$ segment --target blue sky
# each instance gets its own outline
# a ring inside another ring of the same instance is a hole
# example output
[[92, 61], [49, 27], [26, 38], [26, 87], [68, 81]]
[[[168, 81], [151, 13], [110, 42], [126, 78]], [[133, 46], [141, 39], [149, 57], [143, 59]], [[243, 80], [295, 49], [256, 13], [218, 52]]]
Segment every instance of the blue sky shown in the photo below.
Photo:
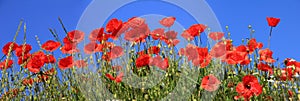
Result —
[[[266, 16], [271, 16], [281, 18], [281, 22], [279, 24], [273, 31], [273, 35], [271, 41], [271, 48], [274, 53], [274, 58], [279, 57], [281, 61], [285, 58], [290, 57], [294, 58], [300, 61], [300, 44], [298, 27], [300, 15], [299, 11], [300, 7], [300, 1], [298, 0], [279, 1], [269, 0], [206, 0], [206, 1], [214, 12], [220, 23], [223, 29], [228, 24], [235, 45], [241, 44], [241, 39], [244, 38], [249, 37], [248, 25], [251, 24], [256, 32], [254, 35], [258, 41], [263, 42], [267, 45], [269, 29], [266, 20]], [[68, 30], [74, 30], [82, 14], [91, 1], [91, 0], [15, 0], [0, 0], [0, 46], [2, 47], [6, 42], [11, 41], [16, 30], [20, 19], [24, 19], [27, 25], [28, 43], [32, 44], [35, 48], [37, 45], [33, 35], [38, 35], [41, 41], [44, 42], [50, 39], [54, 39], [48, 30], [48, 28], [55, 28], [63, 37], [63, 31], [56, 17], [60, 17], [63, 19], [64, 23]], [[179, 17], [184, 15], [177, 13], [170, 13], [169, 15], [177, 16]], [[122, 12], [123, 16], [128, 16], [135, 15], [132, 13], [127, 13]], [[192, 18], [185, 21], [181, 21], [181, 23], [192, 22]], [[22, 35], [18, 36], [18, 43], [21, 43]], [[148, 3], [144, 3], [145, 7], [152, 6]], [[137, 10], [133, 8], [129, 8], [125, 10]], [[114, 16], [119, 16], [122, 14], [117, 14]], [[1, 51], [0, 55], [3, 55]]]

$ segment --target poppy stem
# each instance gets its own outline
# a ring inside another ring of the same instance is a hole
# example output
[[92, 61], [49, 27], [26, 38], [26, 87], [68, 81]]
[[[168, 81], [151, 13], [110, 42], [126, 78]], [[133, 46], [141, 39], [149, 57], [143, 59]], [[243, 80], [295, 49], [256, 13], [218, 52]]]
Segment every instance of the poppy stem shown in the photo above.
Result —
[[270, 43], [272, 32], [273, 27], [271, 27], [270, 30], [268, 42], [268, 48], [270, 48]]

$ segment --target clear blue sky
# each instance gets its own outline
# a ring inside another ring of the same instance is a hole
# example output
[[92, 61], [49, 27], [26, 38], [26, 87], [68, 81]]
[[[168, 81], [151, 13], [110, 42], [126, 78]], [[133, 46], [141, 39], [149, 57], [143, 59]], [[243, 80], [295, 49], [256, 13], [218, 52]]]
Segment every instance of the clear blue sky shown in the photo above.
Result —
[[[273, 30], [273, 34], [271, 42], [271, 48], [274, 52], [274, 58], [279, 57], [281, 61], [285, 58], [290, 57], [294, 58], [300, 61], [300, 42], [299, 38], [300, 36], [298, 23], [300, 23], [300, 0], [283, 0], [279, 1], [271, 0], [206, 0], [209, 5], [214, 12], [223, 28], [228, 24], [235, 44], [235, 45], [239, 45], [242, 38], [248, 37], [248, 25], [251, 24], [256, 31], [255, 36], [257, 40], [263, 42], [267, 45], [269, 29], [266, 20], [267, 15], [281, 18], [281, 21], [277, 27]], [[62, 18], [68, 30], [74, 30], [83, 12], [92, 0], [16, 0], [0, 0], [0, 46], [2, 47], [6, 42], [11, 41], [16, 30], [20, 19], [23, 18], [27, 25], [28, 31], [28, 42], [36, 47], [37, 45], [33, 35], [38, 35], [41, 41], [45, 43], [49, 38], [54, 39], [48, 30], [48, 28], [56, 28], [59, 34], [64, 34], [57, 19], [58, 16]], [[172, 16], [182, 16], [179, 12]], [[17, 38], [22, 39], [22, 35]], [[143, 5], [150, 5], [146, 3]], [[23, 41], [17, 41], [20, 43]], [[1, 51], [0, 55], [3, 55]], [[131, 15], [133, 14], [129, 14], [127, 16]]]

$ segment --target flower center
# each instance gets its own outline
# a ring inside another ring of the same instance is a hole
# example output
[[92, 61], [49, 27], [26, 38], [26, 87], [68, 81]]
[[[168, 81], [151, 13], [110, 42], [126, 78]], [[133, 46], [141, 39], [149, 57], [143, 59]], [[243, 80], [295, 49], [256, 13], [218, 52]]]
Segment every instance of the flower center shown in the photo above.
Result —
[[246, 88], [249, 89], [252, 87], [248, 84], [247, 86], [246, 84]]

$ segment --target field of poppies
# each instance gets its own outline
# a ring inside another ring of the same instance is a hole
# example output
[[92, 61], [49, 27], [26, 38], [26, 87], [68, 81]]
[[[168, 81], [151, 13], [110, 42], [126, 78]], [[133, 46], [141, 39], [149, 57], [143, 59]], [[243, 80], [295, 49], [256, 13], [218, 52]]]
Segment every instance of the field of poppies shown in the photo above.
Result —
[[[177, 32], [171, 28], [176, 20], [176, 17], [166, 17], [157, 22], [163, 26], [162, 28], [150, 29], [144, 18], [138, 17], [132, 17], [126, 21], [122, 21], [116, 18], [110, 19], [105, 27], [101, 27], [93, 30], [88, 34], [82, 31], [78, 30], [67, 31], [63, 24], [61, 19], [59, 19], [65, 33], [65, 37], [61, 39], [54, 29], [49, 29], [54, 38], [47, 40], [41, 40], [36, 36], [37, 44], [27, 44], [26, 39], [26, 25], [21, 21], [19, 25], [13, 41], [7, 43], [2, 49], [4, 55], [1, 59], [0, 64], [1, 75], [0, 76], [0, 100], [62, 100], [110, 100], [114, 99], [127, 100], [219, 100], [253, 100], [290, 100], [295, 101], [300, 100], [300, 95], [298, 91], [300, 87], [299, 77], [300, 69], [300, 63], [293, 59], [287, 58], [283, 61], [278, 61], [272, 57], [273, 52], [269, 49], [272, 31], [280, 21], [280, 18], [267, 17], [266, 22], [270, 27], [269, 40], [269, 44], [258, 42], [252, 36], [255, 34], [251, 26], [248, 27], [250, 31], [249, 36], [238, 45], [233, 45], [228, 28], [225, 32], [215, 32], [204, 24], [195, 24], [186, 29], [182, 32]], [[181, 41], [179, 37], [183, 38], [189, 43], [183, 48], [175, 48]], [[211, 43], [205, 45], [200, 35], [207, 32], [207, 43]], [[21, 32], [25, 35], [23, 39], [15, 39]], [[38, 47], [39, 51], [32, 51], [33, 47]], [[23, 40], [23, 43], [16, 43], [16, 40]], [[83, 44], [83, 49], [79, 48]]]

